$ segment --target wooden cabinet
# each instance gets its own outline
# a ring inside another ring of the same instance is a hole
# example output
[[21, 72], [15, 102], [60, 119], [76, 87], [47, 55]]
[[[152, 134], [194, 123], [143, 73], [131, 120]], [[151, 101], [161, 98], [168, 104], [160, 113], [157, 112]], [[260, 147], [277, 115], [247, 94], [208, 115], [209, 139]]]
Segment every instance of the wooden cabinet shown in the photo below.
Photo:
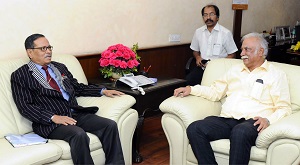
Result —
[[271, 61], [283, 63], [296, 65], [300, 65], [300, 53], [291, 52], [290, 49], [291, 45], [295, 44], [293, 43], [283, 43], [285, 44], [281, 44], [274, 46], [270, 46], [269, 48], [269, 52], [267, 58], [268, 61]]
[[267, 58], [268, 61], [272, 61], [277, 62], [290, 64], [290, 60], [289, 56], [286, 55], [287, 50], [291, 47], [291, 44], [287, 43], [285, 44], [273, 46], [270, 46], [268, 52], [269, 50]]

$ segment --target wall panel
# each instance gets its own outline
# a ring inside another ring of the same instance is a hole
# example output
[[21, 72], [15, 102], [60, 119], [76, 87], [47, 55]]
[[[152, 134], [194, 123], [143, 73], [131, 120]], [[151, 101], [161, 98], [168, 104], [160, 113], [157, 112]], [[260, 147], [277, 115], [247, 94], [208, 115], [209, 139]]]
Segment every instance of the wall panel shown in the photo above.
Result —
[[[182, 45], [171, 46], [161, 47], [156, 48], [142, 49], [138, 50], [138, 53], [141, 58], [140, 70], [150, 65], [152, 66], [149, 72], [149, 76], [154, 77], [185, 78], [185, 65], [188, 59], [192, 56], [192, 52], [189, 46], [191, 44], [184, 44]], [[104, 80], [98, 69], [99, 69], [99, 65], [98, 61], [100, 57], [100, 54], [89, 54], [91, 55], [80, 56], [76, 56], [81, 64], [86, 75], [88, 79], [92, 79], [97, 78]]]

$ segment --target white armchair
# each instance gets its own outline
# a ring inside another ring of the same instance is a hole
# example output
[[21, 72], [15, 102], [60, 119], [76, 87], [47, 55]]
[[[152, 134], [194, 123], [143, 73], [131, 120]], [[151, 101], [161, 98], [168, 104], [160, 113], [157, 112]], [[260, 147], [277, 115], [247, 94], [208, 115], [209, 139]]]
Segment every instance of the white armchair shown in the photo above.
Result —
[[[256, 141], [256, 145], [251, 148], [250, 160], [249, 164], [257, 164], [261, 165], [265, 164], [272, 165], [286, 165], [288, 164], [299, 165], [300, 161], [300, 93], [300, 87], [299, 83], [300, 79], [300, 67], [298, 66], [272, 62], [275, 65], [279, 67], [286, 72], [289, 82], [293, 114], [271, 125], [260, 134], [259, 135]], [[197, 164], [197, 160], [193, 153], [186, 134], [186, 129], [193, 121], [202, 119], [210, 115], [219, 115], [224, 99], [218, 102], [213, 102], [200, 97], [192, 96], [191, 95], [183, 98], [177, 97], [171, 97], [167, 99], [160, 104], [160, 109], [164, 114], [161, 121], [165, 133], [169, 143], [170, 151], [170, 164]], [[202, 79], [202, 85], [209, 86], [216, 79], [223, 75], [232, 65], [243, 62], [238, 59], [217, 59], [209, 62]], [[229, 151], [230, 143], [228, 139], [222, 139], [220, 140], [212, 141], [211, 144], [215, 154], [216, 160], [219, 164], [229, 164]]]
[[[24, 55], [24, 57], [16, 59], [9, 59], [0, 61], [0, 120], [0, 164], [8, 164], [12, 165], [27, 164], [54, 164], [58, 165], [73, 164], [71, 157], [70, 148], [67, 142], [60, 140], [49, 140], [49, 143], [38, 145], [27, 146], [18, 148], [11, 147], [13, 146], [3, 137], [9, 134], [23, 134], [32, 132], [32, 123], [20, 114], [16, 106], [12, 97], [11, 86], [10, 81], [11, 73], [21, 66], [29, 62], [29, 58]], [[117, 123], [124, 157], [126, 165], [132, 164], [132, 141], [134, 132], [137, 124], [138, 116], [137, 111], [131, 108], [135, 103], [136, 101], [131, 95], [123, 95], [119, 97], [112, 98], [104, 96], [100, 97], [78, 97], [77, 100], [80, 106], [96, 106], [100, 107], [98, 112], [96, 114], [113, 120]], [[79, 62], [73, 55], [53, 55], [53, 61], [57, 61], [65, 64], [73, 75], [79, 82], [87, 84], [87, 80]], [[95, 164], [105, 164], [105, 155], [100, 140], [95, 135], [88, 133], [90, 140], [90, 146], [91, 154]]]

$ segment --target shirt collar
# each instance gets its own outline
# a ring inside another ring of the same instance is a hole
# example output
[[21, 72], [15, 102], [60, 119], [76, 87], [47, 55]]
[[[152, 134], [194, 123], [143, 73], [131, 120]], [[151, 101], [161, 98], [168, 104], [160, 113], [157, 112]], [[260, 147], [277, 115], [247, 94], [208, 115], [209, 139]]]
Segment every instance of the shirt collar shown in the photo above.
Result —
[[[212, 31], [217, 30], [215, 31], [220, 31], [220, 25], [217, 23], [219, 22], [217, 22]], [[207, 25], [205, 25], [205, 29], [204, 27], [203, 31], [208, 30]]]
[[[256, 68], [255, 67], [255, 71], [257, 69], [265, 70], [268, 71], [269, 69], [269, 65], [270, 65], [268, 61], [266, 59], [264, 62], [260, 67]], [[244, 71], [246, 71], [250, 72], [248, 68], [244, 65], [244, 62], [242, 65], [241, 72]]]
[[[44, 67], [38, 64], [33, 62], [38, 69], [41, 70], [42, 70], [42, 67]], [[51, 65], [50, 64], [46, 65], [49, 67], [47, 68], [51, 68]]]

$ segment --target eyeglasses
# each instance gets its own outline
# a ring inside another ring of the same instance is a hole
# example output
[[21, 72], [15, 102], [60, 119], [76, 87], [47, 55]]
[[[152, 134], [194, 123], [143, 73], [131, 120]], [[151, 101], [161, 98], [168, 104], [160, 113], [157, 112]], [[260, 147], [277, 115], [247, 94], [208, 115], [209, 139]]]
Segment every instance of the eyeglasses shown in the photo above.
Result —
[[204, 15], [203, 13], [203, 17], [212, 17], [216, 15], [215, 13], [208, 13], [210, 14], [205, 13]]
[[44, 47], [29, 48], [32, 49], [39, 49], [44, 52], [48, 51], [47, 50], [47, 49], [51, 51], [53, 50], [53, 46], [43, 46]]

